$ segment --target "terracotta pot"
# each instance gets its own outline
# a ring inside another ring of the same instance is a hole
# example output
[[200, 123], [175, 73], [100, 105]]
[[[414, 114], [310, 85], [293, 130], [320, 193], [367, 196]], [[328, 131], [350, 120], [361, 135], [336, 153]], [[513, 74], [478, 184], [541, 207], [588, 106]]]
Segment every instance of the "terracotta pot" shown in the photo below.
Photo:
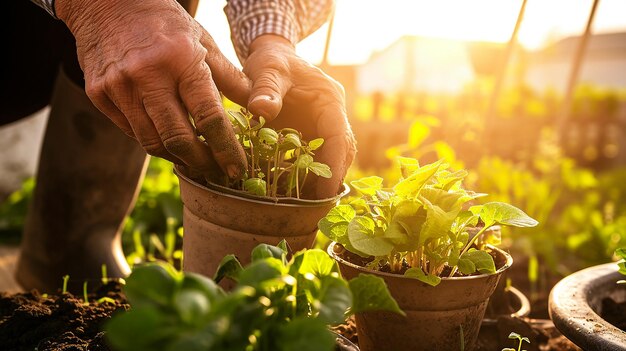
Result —
[[443, 278], [439, 285], [432, 287], [418, 280], [400, 275], [370, 270], [347, 261], [337, 255], [333, 250], [335, 243], [331, 243], [327, 251], [339, 264], [342, 275], [348, 280], [362, 273], [376, 275], [384, 279], [392, 296], [396, 299], [401, 309], [406, 313], [406, 317], [387, 312], [369, 312], [356, 315], [357, 330], [359, 337], [359, 346], [362, 351], [387, 350], [434, 350], [441, 351], [450, 350], [457, 351], [461, 349], [461, 328], [464, 341], [464, 350], [472, 350], [476, 342], [480, 326], [489, 298], [494, 291], [502, 273], [512, 265], [512, 258], [505, 251], [491, 247], [497, 253], [496, 266], [499, 270], [494, 274], [463, 277]]
[[617, 302], [626, 301], [626, 287], [615, 282], [625, 277], [618, 273], [617, 263], [609, 263], [588, 268], [577, 272], [564, 278], [552, 289], [549, 300], [549, 308], [550, 316], [558, 330], [566, 337], [584, 350], [590, 351], [611, 350], [626, 350], [626, 332], [612, 325], [600, 317], [602, 306], [602, 299], [611, 298]]
[[[183, 226], [184, 230], [183, 251], [183, 270], [212, 277], [223, 257], [229, 254], [234, 254], [244, 266], [250, 262], [250, 254], [253, 248], [262, 243], [275, 245], [285, 238], [293, 252], [313, 246], [317, 230], [317, 222], [326, 215], [349, 190], [346, 185], [340, 194], [332, 198], [321, 200], [282, 199], [275, 201], [271, 198], [256, 197], [238, 192], [221, 186], [211, 184], [207, 186], [200, 185], [184, 175], [182, 169], [177, 167], [175, 171], [180, 181], [181, 196], [183, 204]], [[232, 285], [226, 282], [221, 286], [228, 288]]]

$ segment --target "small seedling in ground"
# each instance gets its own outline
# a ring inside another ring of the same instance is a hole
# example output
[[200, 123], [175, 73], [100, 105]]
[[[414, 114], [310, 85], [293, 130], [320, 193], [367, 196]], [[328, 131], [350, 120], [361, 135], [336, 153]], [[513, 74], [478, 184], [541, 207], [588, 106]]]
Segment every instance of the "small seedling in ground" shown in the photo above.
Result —
[[101, 280], [103, 285], [104, 285], [108, 284], [109, 280], [108, 276], [107, 275], [107, 268], [106, 264], [102, 264], [101, 269], [102, 276]]
[[67, 286], [69, 279], [69, 275], [64, 275], [62, 279], [63, 279], [62, 292], [61, 294], [66, 294], [67, 292]]
[[84, 300], [83, 305], [89, 305], [88, 296], [87, 287], [88, 283], [86, 280], [83, 284], [83, 298]]
[[522, 337], [521, 335], [514, 332], [511, 332], [509, 336], [507, 337], [510, 339], [517, 340], [519, 343], [517, 349], [511, 348], [503, 348], [502, 351], [525, 351], [527, 350], [522, 350], [522, 346], [523, 342], [526, 342], [530, 344], [530, 340], [526, 337]]
[[108, 303], [115, 304], [116, 302], [115, 300], [109, 297], [103, 297], [99, 299], [98, 298], [97, 303], [101, 304], [104, 303]]

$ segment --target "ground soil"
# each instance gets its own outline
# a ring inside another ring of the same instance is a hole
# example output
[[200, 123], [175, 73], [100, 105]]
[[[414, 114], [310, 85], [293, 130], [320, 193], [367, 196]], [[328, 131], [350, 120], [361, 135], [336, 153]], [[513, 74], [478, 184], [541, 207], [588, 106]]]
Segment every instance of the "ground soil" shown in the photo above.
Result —
[[[90, 302], [87, 306], [81, 298], [72, 295], [68, 293], [56, 295], [41, 295], [35, 290], [30, 292], [10, 295], [0, 292], [0, 340], [2, 340], [2, 350], [11, 351], [33, 350], [44, 351], [111, 351], [105, 342], [102, 330], [102, 324], [111, 317], [114, 312], [128, 309], [129, 306], [121, 292], [121, 286], [116, 282], [109, 282], [87, 296]], [[108, 297], [115, 302], [95, 302], [102, 297]]]
[[621, 330], [626, 331], [626, 302], [619, 303], [610, 298], [605, 298], [602, 302], [602, 312], [601, 317], [608, 322]]

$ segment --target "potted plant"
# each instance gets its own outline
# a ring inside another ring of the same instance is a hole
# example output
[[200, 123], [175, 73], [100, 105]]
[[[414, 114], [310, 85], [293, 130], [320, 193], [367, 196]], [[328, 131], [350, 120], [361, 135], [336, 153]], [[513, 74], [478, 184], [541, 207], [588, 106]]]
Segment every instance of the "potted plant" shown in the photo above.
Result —
[[580, 347], [589, 351], [612, 350], [626, 350], [626, 332], [624, 328], [626, 324], [626, 288], [619, 282], [623, 282], [623, 274], [626, 274], [626, 249], [618, 249], [615, 254], [622, 259], [618, 264], [610, 263], [595, 266], [579, 271], [568, 276], [555, 285], [550, 294], [549, 301], [549, 308], [550, 316], [558, 330], [566, 337]]
[[[338, 343], [327, 325], [344, 321], [346, 314], [370, 310], [385, 310], [391, 313], [401, 313], [395, 301], [391, 298], [383, 280], [370, 275], [361, 275], [346, 282], [339, 274], [337, 265], [324, 251], [316, 249], [299, 251], [289, 259], [285, 241], [276, 246], [261, 244], [252, 251], [250, 264], [244, 268], [232, 254], [224, 258], [215, 276], [216, 282], [228, 275], [239, 282], [231, 292], [225, 292], [213, 280], [194, 273], [180, 273], [167, 264], [151, 264], [135, 268], [123, 289], [131, 305], [130, 311], [115, 316], [106, 326], [107, 336], [113, 346], [119, 351], [150, 350], [196, 350], [317, 351], [332, 350], [336, 345], [345, 345], [345, 339]], [[342, 350], [355, 350], [351, 348], [338, 348]]]
[[304, 140], [298, 131], [288, 128], [277, 130], [264, 127], [264, 120], [261, 116], [257, 122], [245, 110], [230, 112], [233, 127], [247, 157], [248, 169], [243, 178], [233, 181], [220, 177], [206, 181], [180, 166], [175, 169], [180, 180], [181, 196], [184, 206], [183, 217], [184, 237], [183, 244], [184, 270], [212, 276], [223, 256], [233, 253], [247, 264], [248, 254], [259, 243], [277, 244], [284, 238], [293, 252], [312, 246], [317, 232], [317, 223], [337, 202], [349, 190], [345, 187], [337, 190], [337, 196], [326, 199], [304, 199], [301, 193], [318, 177], [331, 177], [331, 171], [327, 165], [314, 161], [314, 152], [323, 145], [324, 139]]
[[499, 244], [499, 231], [488, 231], [494, 225], [506, 225], [524, 227], [536, 226], [537, 222], [515, 207], [504, 203], [492, 202], [467, 208], [468, 202], [483, 195], [463, 189], [461, 183], [467, 174], [464, 170], [453, 172], [441, 161], [422, 166], [413, 158], [398, 158], [402, 179], [391, 188], [383, 188], [383, 178], [371, 176], [350, 183], [360, 196], [348, 203], [336, 206], [319, 223], [320, 231], [334, 241], [327, 250], [340, 265], [341, 273], [348, 278], [364, 273], [376, 274], [384, 279], [392, 295], [407, 316], [402, 316], [381, 312], [357, 313], [356, 318], [360, 350], [471, 350], [475, 342], [488, 300], [495, 288], [501, 275], [512, 263], [510, 255], [492, 245]]

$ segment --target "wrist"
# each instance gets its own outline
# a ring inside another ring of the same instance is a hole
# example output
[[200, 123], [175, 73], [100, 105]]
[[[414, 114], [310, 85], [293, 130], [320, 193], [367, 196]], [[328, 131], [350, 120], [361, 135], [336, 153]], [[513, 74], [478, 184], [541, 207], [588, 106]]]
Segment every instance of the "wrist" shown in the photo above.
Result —
[[278, 49], [295, 53], [295, 47], [291, 41], [284, 37], [279, 35], [273, 34], [267, 33], [269, 34], [263, 34], [257, 37], [250, 43], [249, 50], [249, 54], [251, 54], [258, 50], [268, 49], [269, 48], [274, 49]]
[[101, 18], [106, 18], [105, 14], [107, 7], [113, 7], [115, 1], [100, 1], [78, 0], [55, 0], [55, 12], [57, 17], [62, 20], [74, 35], [74, 37], [84, 24], [86, 16], [90, 16], [90, 21], [94, 22]]

